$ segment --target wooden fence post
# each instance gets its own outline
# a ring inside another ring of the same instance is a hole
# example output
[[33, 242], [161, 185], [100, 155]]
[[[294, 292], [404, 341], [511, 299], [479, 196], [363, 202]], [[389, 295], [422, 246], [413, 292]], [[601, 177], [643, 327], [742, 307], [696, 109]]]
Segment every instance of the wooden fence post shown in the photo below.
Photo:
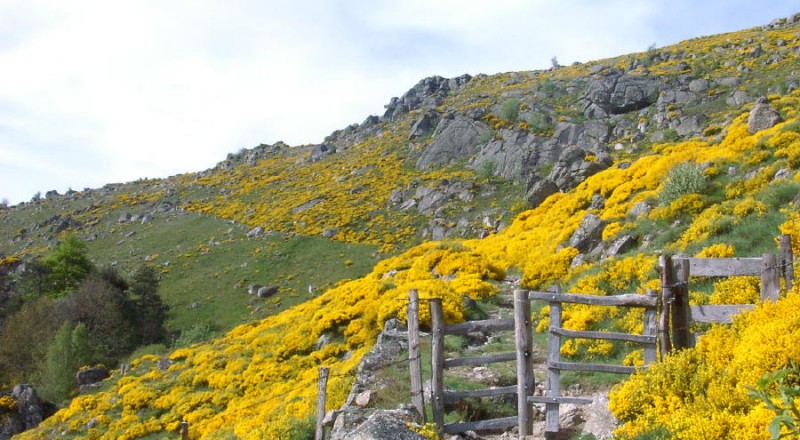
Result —
[[790, 235], [784, 233], [780, 238], [781, 261], [782, 271], [785, 282], [785, 286], [787, 291], [791, 290], [793, 286], [794, 276], [793, 261], [792, 240]]
[[185, 421], [181, 421], [180, 426], [180, 432], [181, 440], [189, 440], [189, 422]]
[[[647, 336], [658, 336], [657, 313], [657, 309], [646, 308], [644, 314], [644, 329], [643, 334]], [[646, 344], [644, 350], [644, 364], [647, 365], [651, 364], [657, 361], [657, 343], [655, 344]], [[647, 291], [647, 296], [651, 298], [658, 298], [658, 295], [655, 290], [649, 289]]]
[[660, 350], [662, 356], [668, 354], [672, 349], [671, 339], [669, 330], [670, 326], [670, 309], [673, 299], [673, 291], [671, 287], [673, 283], [672, 262], [671, 256], [667, 255], [660, 256], [661, 278], [661, 283], [662, 291], [658, 330], [659, 334]]
[[778, 259], [776, 254], [764, 254], [762, 258], [763, 265], [761, 279], [761, 300], [764, 301], [766, 300], [777, 301], [780, 293], [780, 269], [778, 266]]
[[[548, 370], [547, 377], [548, 381], [549, 397], [557, 399], [560, 395], [560, 369], [553, 367], [559, 364], [561, 360], [560, 356], [561, 336], [551, 331], [548, 335]], [[546, 417], [545, 426], [545, 438], [548, 440], [556, 438], [560, 429], [559, 418], [559, 402], [554, 402], [545, 404]], [[562, 324], [561, 320], [562, 304], [560, 301], [550, 301], [549, 304], [550, 329], [560, 328]], [[557, 284], [552, 290], [555, 294], [561, 294], [561, 288]]]
[[674, 260], [671, 269], [675, 269], [673, 289], [673, 301], [671, 306], [673, 342], [675, 349], [682, 349], [689, 348], [693, 345], [692, 336], [689, 330], [690, 318], [688, 287], [690, 264], [686, 258]]
[[433, 298], [429, 301], [432, 326], [432, 377], [431, 381], [432, 397], [431, 405], [433, 422], [435, 423], [440, 434], [443, 434], [444, 424], [444, 399], [443, 380], [444, 358], [444, 318], [441, 298]]
[[518, 430], [520, 440], [532, 434], [532, 420], [531, 413], [532, 407], [528, 400], [528, 396], [533, 394], [534, 386], [534, 377], [533, 372], [531, 306], [527, 290], [514, 290], [514, 310], [516, 353], [518, 412]]
[[315, 440], [324, 440], [324, 427], [323, 422], [326, 410], [326, 397], [327, 383], [329, 375], [329, 367], [319, 367], [318, 394]]
[[424, 405], [422, 385], [422, 376], [420, 350], [419, 325], [419, 299], [417, 290], [413, 289], [409, 291], [409, 304], [407, 310], [408, 336], [408, 342], [409, 370], [411, 378], [411, 398], [413, 406], [416, 408], [422, 419], [423, 423], [426, 421], [426, 417]]

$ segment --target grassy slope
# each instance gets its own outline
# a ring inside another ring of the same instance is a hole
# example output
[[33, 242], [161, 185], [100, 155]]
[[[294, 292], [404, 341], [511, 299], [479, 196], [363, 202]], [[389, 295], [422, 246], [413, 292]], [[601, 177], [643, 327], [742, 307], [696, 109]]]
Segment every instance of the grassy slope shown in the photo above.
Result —
[[[721, 124], [724, 136], [653, 146], [652, 153], [626, 158], [632, 165], [624, 169], [614, 167], [595, 176], [570, 193], [553, 196], [536, 209], [522, 214], [506, 231], [483, 240], [424, 244], [379, 263], [368, 276], [341, 284], [317, 298], [262, 321], [239, 327], [214, 342], [172, 352], [173, 366], [166, 371], [155, 370], [152, 356], [140, 359], [131, 375], [108, 382], [104, 391], [77, 400], [24, 439], [66, 430], [72, 436], [123, 438], [173, 430], [181, 417], [191, 421], [194, 433], [219, 439], [234, 434], [242, 438], [288, 437], [297, 423], [303, 423], [312, 412], [317, 365], [330, 365], [334, 373], [332, 406], [341, 403], [360, 356], [369, 348], [382, 320], [403, 311], [401, 299], [409, 287], [444, 298], [449, 319], [460, 319], [460, 294], [489, 295], [494, 291], [488, 280], [501, 277], [504, 270], [521, 271], [530, 287], [565, 278], [576, 290], [602, 294], [653, 287], [652, 265], [656, 249], [645, 250], [595, 266], [570, 269], [571, 251], [557, 249], [571, 234], [587, 211], [593, 193], [606, 197], [606, 207], [594, 212], [615, 225], [616, 233], [625, 230], [673, 235], [674, 241], [660, 243], [670, 251], [699, 250], [721, 241], [745, 237], [734, 251], [747, 254], [771, 247], [771, 238], [779, 232], [773, 227], [784, 222], [787, 214], [776, 209], [788, 202], [786, 194], [796, 193], [795, 172], [800, 145], [793, 135], [798, 125], [797, 112], [799, 97], [796, 92], [793, 97], [773, 100], [789, 122], [754, 136], [747, 133], [743, 117]], [[683, 162], [711, 163], [709, 191], [687, 205], [663, 206], [642, 219], [627, 216], [633, 203], [655, 199], [669, 169]], [[576, 329], [611, 320], [619, 327], [634, 326], [635, 318], [603, 316], [594, 311], [575, 308], [564, 320]], [[760, 35], [756, 30], [721, 37], [695, 40], [669, 50], [699, 50], [727, 39]], [[315, 351], [314, 343], [323, 332], [332, 335], [334, 343]], [[777, 169], [790, 168], [789, 180], [772, 180]], [[739, 166], [739, 174], [729, 178], [724, 171], [731, 165]], [[99, 415], [97, 428], [86, 430], [87, 421]], [[577, 352], [603, 349], [602, 347], [576, 347]], [[215, 209], [211, 203], [198, 210]], [[440, 279], [437, 275], [457, 275]]]

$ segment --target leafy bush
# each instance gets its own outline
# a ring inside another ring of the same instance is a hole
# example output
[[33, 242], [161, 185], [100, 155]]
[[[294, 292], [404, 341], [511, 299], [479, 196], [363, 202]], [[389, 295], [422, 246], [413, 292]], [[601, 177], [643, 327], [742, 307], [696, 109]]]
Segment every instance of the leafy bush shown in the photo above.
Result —
[[760, 401], [776, 414], [768, 427], [771, 440], [777, 440], [783, 438], [800, 438], [800, 410], [795, 402], [800, 399], [800, 366], [792, 359], [787, 367], [767, 374], [758, 381], [757, 388], [752, 388], [751, 396]]
[[702, 193], [707, 185], [707, 181], [702, 171], [696, 166], [689, 163], [683, 163], [670, 170], [665, 183], [659, 194], [659, 201], [664, 205], [669, 205], [674, 201], [685, 195], [695, 193]]
[[519, 112], [521, 103], [518, 98], [510, 98], [502, 103], [500, 113], [500, 117], [513, 122], [517, 122], [519, 118]]

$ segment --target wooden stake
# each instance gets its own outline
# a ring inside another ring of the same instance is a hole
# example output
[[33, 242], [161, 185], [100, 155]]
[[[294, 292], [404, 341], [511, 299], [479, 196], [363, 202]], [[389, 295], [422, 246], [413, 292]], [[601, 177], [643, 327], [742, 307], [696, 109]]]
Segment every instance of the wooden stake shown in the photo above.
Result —
[[432, 324], [432, 381], [431, 379], [432, 397], [431, 405], [433, 421], [437, 426], [438, 431], [442, 436], [444, 429], [444, 391], [443, 381], [444, 359], [444, 317], [441, 299], [434, 298], [429, 301]]
[[532, 395], [534, 390], [532, 330], [531, 317], [531, 304], [526, 290], [514, 290], [514, 310], [516, 353], [517, 377], [518, 417], [518, 430], [520, 440], [532, 434], [532, 407], [527, 398]]
[[320, 367], [319, 370], [318, 391], [317, 410], [315, 440], [324, 440], [324, 427], [323, 423], [326, 410], [326, 401], [327, 383], [329, 375], [329, 367]]
[[408, 341], [409, 371], [411, 379], [411, 399], [413, 405], [422, 418], [423, 424], [426, 420], [422, 386], [422, 375], [420, 349], [419, 326], [419, 299], [417, 290], [413, 289], [409, 291], [409, 304], [407, 310], [408, 336]]

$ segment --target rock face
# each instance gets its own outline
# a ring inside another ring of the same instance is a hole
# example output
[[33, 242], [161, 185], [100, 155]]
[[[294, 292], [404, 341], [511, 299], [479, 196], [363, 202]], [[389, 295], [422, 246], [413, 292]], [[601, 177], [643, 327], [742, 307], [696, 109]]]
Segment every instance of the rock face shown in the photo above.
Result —
[[418, 169], [427, 169], [434, 165], [441, 165], [476, 154], [480, 151], [479, 140], [482, 134], [490, 129], [483, 123], [472, 120], [463, 116], [452, 116], [441, 119], [433, 134], [433, 141], [423, 152], [419, 158], [416, 165]]
[[748, 131], [752, 134], [762, 130], [770, 128], [783, 120], [775, 108], [768, 104], [766, 98], [761, 97], [757, 100], [750, 113], [748, 119]]

